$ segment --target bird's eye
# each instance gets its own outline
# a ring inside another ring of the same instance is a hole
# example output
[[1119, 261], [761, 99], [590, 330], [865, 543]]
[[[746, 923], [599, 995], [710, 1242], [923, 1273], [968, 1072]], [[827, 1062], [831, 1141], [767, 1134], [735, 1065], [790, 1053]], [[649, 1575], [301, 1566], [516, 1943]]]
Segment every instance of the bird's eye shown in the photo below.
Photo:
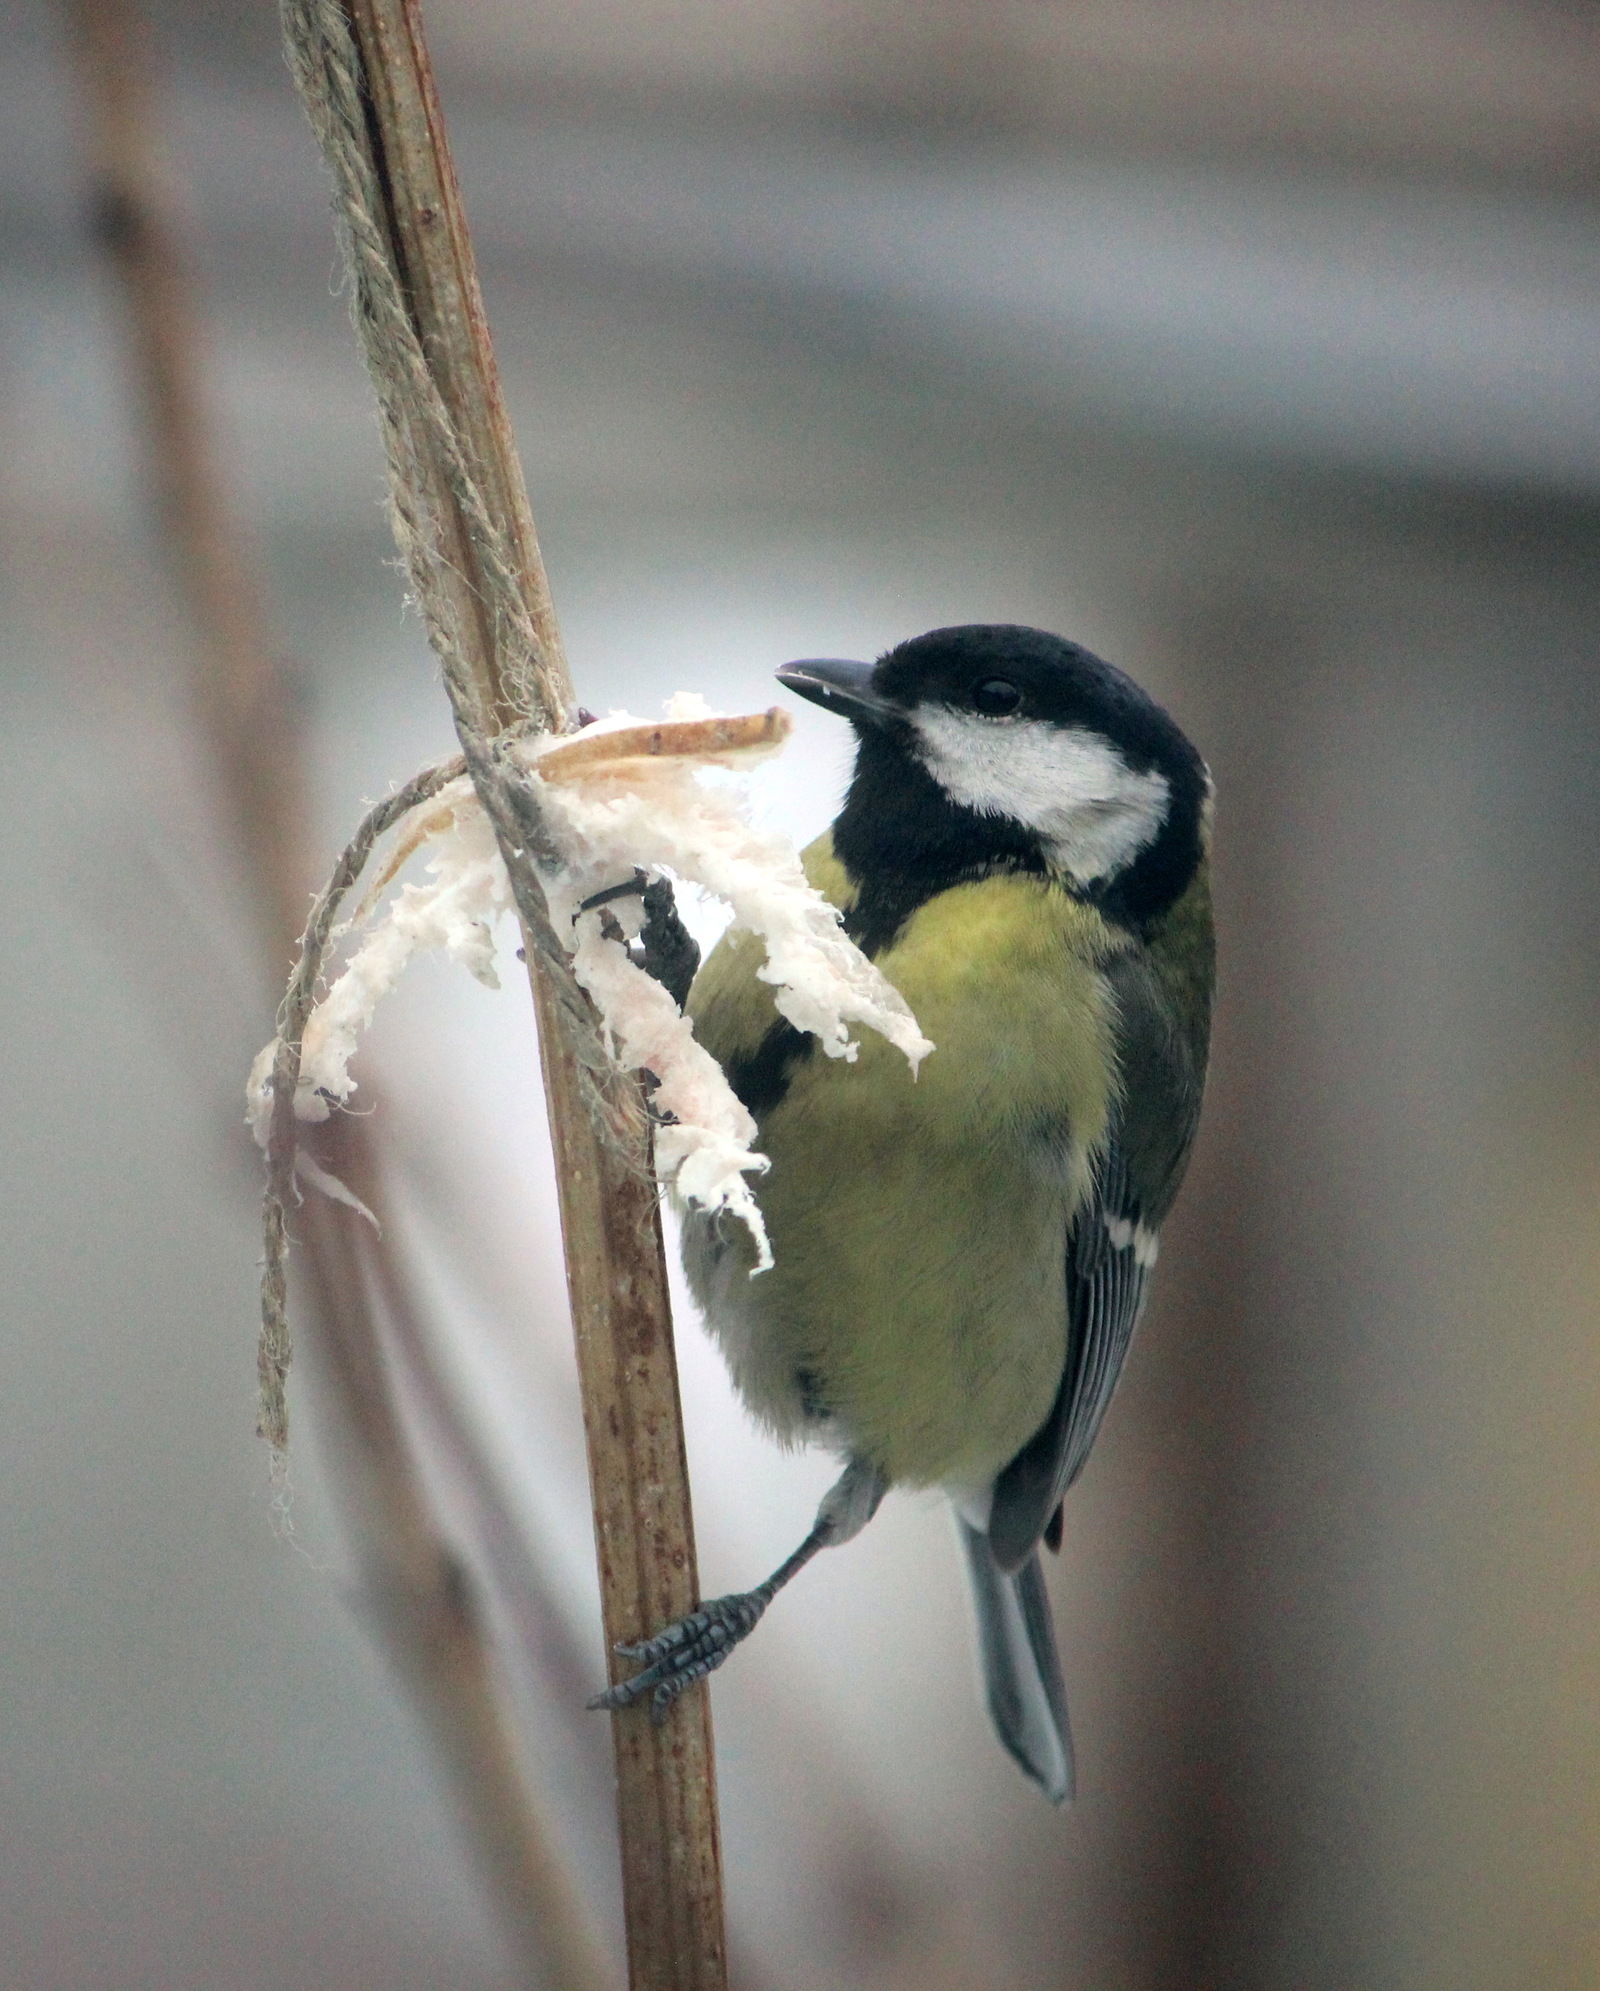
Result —
[[979, 682], [973, 688], [970, 695], [973, 708], [983, 716], [1000, 717], [1015, 714], [1023, 703], [1023, 693], [1019, 687], [1007, 680], [993, 678]]

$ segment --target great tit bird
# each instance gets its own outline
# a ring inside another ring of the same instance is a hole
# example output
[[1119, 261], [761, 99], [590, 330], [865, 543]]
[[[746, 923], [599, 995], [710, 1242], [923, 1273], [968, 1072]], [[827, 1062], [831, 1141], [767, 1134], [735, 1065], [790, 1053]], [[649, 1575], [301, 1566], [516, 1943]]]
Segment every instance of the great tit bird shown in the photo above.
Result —
[[784, 1584], [821, 1549], [853, 1538], [892, 1486], [944, 1488], [952, 1501], [971, 1584], [989, 1709], [1003, 1745], [1055, 1803], [1073, 1795], [1075, 1770], [1065, 1696], [1038, 1550], [1060, 1544], [1063, 1496], [1082, 1470], [1122, 1368], [1198, 1124], [1207, 1059], [1215, 962], [1207, 863], [1212, 785], [1204, 762], [1173, 720], [1124, 674], [1073, 643], [1024, 626], [942, 628], [901, 644], [874, 663], [809, 659], [778, 670], [784, 687], [848, 719], [859, 739], [854, 774], [837, 820], [803, 855], [808, 877], [841, 912], [844, 928], [906, 998], [934, 1049], [916, 1078], [889, 1045], [868, 1035], [854, 1064], [816, 1055], [816, 1041], [775, 1016], [753, 935], [728, 936], [695, 977], [688, 1005], [696, 1030], [757, 1122], [770, 1169], [758, 1192], [776, 1262], [757, 1278], [744, 1227], [690, 1211], [682, 1240], [688, 1279], [747, 1406], [782, 1442], [823, 1444], [847, 1462], [802, 1546], [757, 1590], [711, 1601], [628, 1654], [642, 1670], [594, 1703], [618, 1707], [650, 1694], [658, 1711], [728, 1656]]

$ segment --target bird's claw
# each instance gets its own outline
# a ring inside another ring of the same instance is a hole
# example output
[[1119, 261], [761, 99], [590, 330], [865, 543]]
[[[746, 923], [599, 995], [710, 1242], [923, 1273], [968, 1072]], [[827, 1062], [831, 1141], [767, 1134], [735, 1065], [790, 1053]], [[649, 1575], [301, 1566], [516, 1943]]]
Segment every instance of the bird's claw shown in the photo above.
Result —
[[650, 1696], [652, 1721], [660, 1724], [685, 1689], [720, 1666], [757, 1624], [769, 1600], [758, 1592], [745, 1592], [710, 1600], [648, 1640], [614, 1647], [619, 1656], [639, 1663], [642, 1670], [591, 1699], [587, 1704], [590, 1710], [612, 1710], [629, 1707]]
[[579, 914], [604, 907], [622, 898], [636, 896], [642, 898], [649, 884], [646, 872], [642, 869], [636, 868], [629, 879], [598, 891], [585, 898], [576, 909]]
[[[636, 964], [668, 990], [681, 1012], [700, 961], [700, 949], [678, 916], [672, 884], [666, 877], [650, 881], [644, 869], [636, 869], [630, 879], [591, 894], [578, 906], [578, 914], [602, 909], [621, 898], [636, 896], [641, 900], [644, 918], [640, 935], [628, 948]], [[613, 927], [610, 937], [621, 938], [620, 933]]]

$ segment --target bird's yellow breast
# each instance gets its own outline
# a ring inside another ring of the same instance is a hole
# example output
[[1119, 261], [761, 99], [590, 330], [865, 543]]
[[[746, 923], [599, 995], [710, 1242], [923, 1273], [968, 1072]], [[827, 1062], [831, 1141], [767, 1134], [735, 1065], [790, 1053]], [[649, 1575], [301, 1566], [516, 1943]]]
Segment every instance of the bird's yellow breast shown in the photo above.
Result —
[[[814, 1043], [791, 1064], [784, 1096], [761, 1117], [761, 1147], [773, 1165], [755, 1185], [775, 1251], [774, 1269], [752, 1280], [743, 1238], [693, 1217], [685, 1225], [685, 1260], [696, 1292], [749, 1406], [782, 1437], [820, 1437], [865, 1455], [900, 1483], [979, 1486], [1016, 1452], [1047, 1415], [1060, 1375], [1066, 1343], [1065, 1236], [1113, 1106], [1112, 1004], [1100, 970], [1120, 943], [1098, 915], [1046, 880], [1005, 875], [949, 889], [920, 906], [878, 961], [936, 1047], [914, 1080], [901, 1054], [865, 1031], [854, 1064], [826, 1058]], [[775, 1020], [769, 989], [755, 980], [760, 945], [742, 935], [718, 948], [698, 977], [689, 1007], [702, 1040], [725, 1065], [752, 1055]], [[848, 906], [851, 888], [825, 836], [805, 853], [808, 876], [835, 903]]]

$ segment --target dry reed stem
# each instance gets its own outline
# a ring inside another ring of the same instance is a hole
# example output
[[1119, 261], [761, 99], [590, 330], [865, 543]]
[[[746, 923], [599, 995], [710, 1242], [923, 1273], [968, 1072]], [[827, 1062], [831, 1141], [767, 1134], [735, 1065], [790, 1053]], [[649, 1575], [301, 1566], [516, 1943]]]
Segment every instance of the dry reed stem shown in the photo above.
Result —
[[534, 765], [541, 780], [559, 782], [613, 773], [625, 778], [631, 762], [659, 759], [684, 759], [709, 764], [776, 750], [792, 732], [792, 719], [780, 707], [773, 707], [760, 714], [627, 726], [587, 735], [543, 749]]
[[[498, 837], [524, 926], [553, 1139], [588, 1448], [607, 1644], [637, 1640], [698, 1603], [698, 1584], [657, 1195], [649, 1166], [648, 1123], [638, 1086], [605, 1058], [592, 1015], [551, 935], [529, 854], [540, 834], [526, 781], [499, 749], [496, 735], [537, 725], [560, 730], [574, 705], [477, 285], [474, 261], [415, 0], [283, 0], [290, 59], [330, 165], [353, 278], [355, 311], [384, 424], [397, 535], [441, 666], [473, 782]], [[642, 1707], [613, 1715], [630, 1980], [636, 1991], [724, 1991], [726, 1980], [720, 1857], [709, 1706], [703, 1688], [688, 1693], [659, 1727]]]
[[[256, 902], [265, 958], [283, 960], [300, 928], [308, 868], [299, 738], [283, 673], [267, 641], [259, 596], [212, 453], [199, 377], [197, 328], [171, 226], [155, 140], [144, 23], [127, 0], [73, 0], [74, 50], [94, 124], [97, 230], [121, 277], [149, 459], [178, 573], [199, 639], [193, 694], [218, 793]], [[434, 1524], [416, 1474], [383, 1357], [378, 1308], [409, 1296], [402, 1272], [350, 1212], [320, 1202], [305, 1209], [305, 1247], [330, 1409], [344, 1434], [333, 1460], [359, 1501], [365, 1584], [385, 1647], [411, 1692], [489, 1871], [498, 1904], [536, 1983], [603, 1991], [611, 1979], [525, 1784], [469, 1579]], [[344, 1120], [335, 1131], [341, 1169], [381, 1208], [380, 1170], [365, 1120]]]

